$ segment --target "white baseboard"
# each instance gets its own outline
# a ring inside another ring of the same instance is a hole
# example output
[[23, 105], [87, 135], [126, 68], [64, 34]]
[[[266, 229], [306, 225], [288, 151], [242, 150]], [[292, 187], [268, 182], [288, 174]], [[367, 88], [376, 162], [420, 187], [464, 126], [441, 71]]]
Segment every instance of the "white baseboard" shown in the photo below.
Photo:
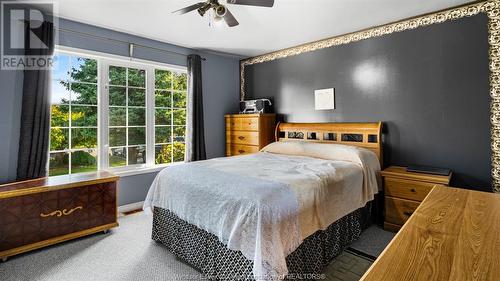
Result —
[[144, 202], [145, 201], [139, 201], [141, 202], [137, 202], [124, 205], [118, 207], [118, 212], [120, 213], [132, 211], [140, 209], [142, 209]]

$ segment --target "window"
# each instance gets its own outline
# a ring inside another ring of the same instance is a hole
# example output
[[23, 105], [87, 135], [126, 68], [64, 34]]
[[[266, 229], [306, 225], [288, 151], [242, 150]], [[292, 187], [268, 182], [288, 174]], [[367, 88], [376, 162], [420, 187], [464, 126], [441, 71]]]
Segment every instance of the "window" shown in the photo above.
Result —
[[135, 62], [99, 56], [90, 56], [78, 53], [58, 51], [55, 56], [56, 67], [53, 71], [52, 90], [49, 169], [49, 176], [86, 172], [107, 169], [122, 171], [175, 162], [184, 161], [186, 112], [187, 78], [184, 68], [159, 65], [145, 62]]
[[61, 55], [56, 57], [58, 67], [54, 71], [52, 86], [51, 119], [49, 169], [49, 175], [57, 175], [93, 171], [97, 170], [97, 124], [98, 116], [97, 99], [97, 61], [75, 56]]
[[114, 66], [109, 66], [108, 77], [109, 129], [108, 133], [109, 137], [109, 166], [113, 167], [134, 165], [146, 163], [146, 81], [145, 70], [141, 69], [130, 68]]
[[163, 70], [155, 70], [155, 163], [160, 164], [174, 162], [184, 161], [185, 141], [187, 81], [186, 75]]

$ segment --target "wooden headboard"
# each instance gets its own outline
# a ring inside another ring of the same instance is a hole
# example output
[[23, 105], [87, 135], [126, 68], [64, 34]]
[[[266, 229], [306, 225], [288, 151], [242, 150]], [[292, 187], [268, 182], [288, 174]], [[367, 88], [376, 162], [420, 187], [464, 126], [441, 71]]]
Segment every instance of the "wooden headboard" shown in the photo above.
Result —
[[382, 122], [371, 122], [369, 123], [277, 123], [275, 135], [276, 141], [302, 141], [328, 143], [342, 144], [366, 148], [376, 153], [382, 166], [382, 143], [381, 136]]

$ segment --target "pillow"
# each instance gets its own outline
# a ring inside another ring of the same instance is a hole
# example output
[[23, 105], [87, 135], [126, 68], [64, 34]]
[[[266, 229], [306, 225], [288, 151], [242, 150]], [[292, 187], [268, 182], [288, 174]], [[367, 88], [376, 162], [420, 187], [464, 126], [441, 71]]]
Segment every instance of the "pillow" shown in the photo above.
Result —
[[[319, 143], [300, 141], [286, 141], [284, 142], [274, 142], [261, 149], [261, 152], [289, 155], [303, 156], [329, 160], [345, 161], [354, 163], [360, 166], [363, 171], [363, 185], [366, 202], [373, 199], [373, 194], [377, 193], [380, 186], [381, 188], [379, 173], [381, 169], [379, 160], [374, 152], [364, 148], [340, 144]], [[373, 192], [368, 192], [370, 190]]]
[[329, 160], [347, 161], [363, 165], [363, 158], [366, 158], [366, 161], [372, 162], [373, 161], [378, 162], [378, 159], [375, 153], [367, 149], [359, 147], [341, 144], [321, 143], [298, 141], [284, 141], [280, 142], [274, 142], [261, 149], [261, 152], [290, 155], [304, 156]]

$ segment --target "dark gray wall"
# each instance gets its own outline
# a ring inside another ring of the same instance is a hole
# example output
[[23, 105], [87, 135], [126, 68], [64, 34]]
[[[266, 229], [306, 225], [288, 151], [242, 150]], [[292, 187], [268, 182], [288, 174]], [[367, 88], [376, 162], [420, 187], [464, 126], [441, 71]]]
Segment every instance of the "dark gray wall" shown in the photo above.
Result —
[[[225, 156], [225, 136], [224, 113], [238, 111], [239, 73], [239, 57], [199, 51], [160, 42], [102, 28], [60, 18], [59, 25], [63, 28], [125, 41], [169, 50], [184, 54], [198, 53], [207, 59], [203, 63], [202, 68], [204, 99], [204, 110], [207, 157], [211, 158]], [[0, 152], [0, 183], [15, 180], [17, 163], [17, 153], [19, 137], [19, 122], [21, 106], [22, 86], [22, 72], [0, 70], [0, 95], [1, 99], [0, 108]], [[60, 32], [59, 37], [59, 45], [95, 51], [117, 55], [128, 56], [128, 45], [109, 41], [99, 40], [70, 33]], [[156, 173], [121, 177], [119, 187], [119, 205], [143, 201], [147, 191]], [[147, 60], [185, 66], [187, 59], [183, 56], [136, 47], [134, 57]]]
[[[491, 170], [488, 50], [487, 16], [479, 15], [473, 17], [389, 35], [325, 49], [247, 67], [246, 76], [248, 97], [274, 97], [276, 110], [287, 122], [328, 122], [381, 121], [385, 122], [385, 163], [402, 165], [415, 164], [451, 168], [455, 174], [451, 183], [456, 186], [491, 190]], [[332, 88], [336, 90], [336, 109], [332, 111], [314, 111], [314, 89]]]

